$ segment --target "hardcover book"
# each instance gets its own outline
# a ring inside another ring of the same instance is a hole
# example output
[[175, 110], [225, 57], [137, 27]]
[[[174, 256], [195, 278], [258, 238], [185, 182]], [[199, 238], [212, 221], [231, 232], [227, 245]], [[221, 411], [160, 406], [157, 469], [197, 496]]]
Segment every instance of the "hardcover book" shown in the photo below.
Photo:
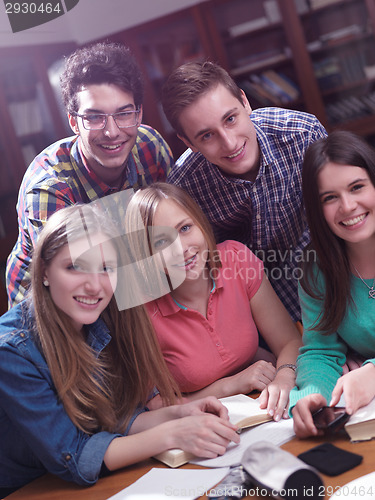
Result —
[[[246, 429], [272, 420], [272, 418], [265, 409], [260, 409], [258, 400], [247, 396], [243, 394], [236, 395], [220, 399], [223, 405], [228, 409], [230, 421], [238, 426], [239, 430]], [[172, 449], [153, 456], [158, 460], [173, 468], [178, 467], [188, 462], [195, 457], [191, 454], [179, 449]]]
[[359, 441], [370, 440], [375, 438], [375, 397], [369, 404], [363, 407], [358, 410], [353, 414], [345, 425], [345, 429], [349, 436], [352, 441]]

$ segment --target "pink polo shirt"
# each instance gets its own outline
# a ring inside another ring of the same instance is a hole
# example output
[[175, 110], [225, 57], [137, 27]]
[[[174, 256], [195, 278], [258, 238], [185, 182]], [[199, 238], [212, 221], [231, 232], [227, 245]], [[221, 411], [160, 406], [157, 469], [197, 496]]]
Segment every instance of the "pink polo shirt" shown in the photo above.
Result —
[[228, 240], [218, 245], [223, 266], [215, 278], [215, 286], [210, 295], [207, 310], [207, 318], [197, 311], [177, 305], [169, 294], [145, 305], [149, 314], [157, 334], [164, 357], [182, 392], [193, 392], [201, 389], [219, 379], [236, 373], [249, 365], [256, 352], [258, 345], [258, 333], [252, 315], [249, 301], [258, 290], [263, 278], [263, 263], [244, 245], [236, 241]]

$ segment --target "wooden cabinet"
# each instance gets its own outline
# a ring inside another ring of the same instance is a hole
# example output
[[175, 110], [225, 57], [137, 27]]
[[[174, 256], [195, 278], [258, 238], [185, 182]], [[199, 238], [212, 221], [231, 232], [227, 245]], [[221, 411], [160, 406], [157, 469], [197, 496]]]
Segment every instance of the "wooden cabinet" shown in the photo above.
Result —
[[301, 22], [306, 39], [306, 43], [317, 80], [321, 96], [327, 115], [328, 129], [337, 127], [350, 129], [363, 135], [375, 134], [375, 45], [374, 30], [375, 24], [373, 0], [345, 0], [325, 2], [321, 0], [311, 0], [311, 10], [301, 17]]
[[0, 140], [5, 155], [4, 162], [0, 162], [0, 170], [2, 181], [0, 188], [0, 196], [8, 194], [10, 190], [18, 190], [19, 184], [30, 161], [46, 146], [69, 133], [57, 97], [50, 79], [53, 68], [53, 63], [71, 52], [75, 46], [74, 44], [52, 44], [48, 46], [17, 47], [0, 49], [0, 110], [3, 121], [3, 125]]
[[274, 105], [303, 110], [314, 113], [328, 129], [341, 128], [349, 129], [366, 136], [375, 134], [375, 40], [374, 36], [375, 16], [375, 0], [251, 0], [251, 6], [249, 0], [209, 0], [202, 4], [202, 10], [211, 32], [211, 36], [216, 42], [216, 59], [227, 69], [246, 92], [253, 108]]
[[46, 46], [0, 48], [0, 113], [2, 121], [0, 129], [0, 280], [0, 312], [4, 312], [4, 297], [2, 284], [6, 259], [16, 240], [18, 231], [17, 218], [15, 208], [20, 182], [29, 163], [42, 149], [62, 137], [69, 135], [69, 130], [60, 106], [58, 96], [50, 79], [54, 78], [54, 63], [70, 53], [76, 45], [71, 43], [68, 44], [53, 44]]
[[275, 105], [314, 113], [328, 130], [339, 128], [349, 129], [367, 137], [375, 135], [375, 39], [374, 35], [375, 17], [375, 0], [205, 0], [194, 6], [115, 34], [109, 37], [130, 47], [140, 63], [146, 78], [144, 112], [145, 121], [159, 130], [170, 144], [176, 158], [184, 149], [184, 145], [178, 140], [164, 116], [160, 101], [160, 90], [171, 69], [187, 61], [210, 59], [217, 62], [227, 69], [247, 95], [253, 108]]

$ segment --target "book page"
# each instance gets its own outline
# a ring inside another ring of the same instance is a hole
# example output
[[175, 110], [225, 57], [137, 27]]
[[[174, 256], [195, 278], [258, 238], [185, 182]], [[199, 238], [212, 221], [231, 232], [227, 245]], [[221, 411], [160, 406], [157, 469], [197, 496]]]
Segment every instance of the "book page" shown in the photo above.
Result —
[[[267, 414], [267, 410], [259, 409], [259, 398], [253, 399], [243, 394], [239, 394], [232, 396], [219, 399], [228, 410], [229, 414], [229, 418], [232, 423], [236, 424], [241, 421], [262, 416], [266, 419], [273, 419]], [[179, 449], [175, 449], [169, 450], [156, 455], [153, 457], [171, 467], [177, 467], [189, 461], [193, 463], [201, 463], [199, 462], [195, 462], [191, 454], [188, 454]], [[246, 423], [241, 423], [241, 428], [245, 428], [250, 425], [255, 425], [259, 423], [252, 424]], [[230, 444], [225, 455], [226, 457], [228, 453], [228, 450], [232, 449], [234, 445]], [[226, 465], [213, 465], [211, 467], [222, 467]], [[229, 459], [230, 463], [233, 460], [230, 456]], [[256, 440], [264, 439], [263, 436]], [[262, 423], [261, 427], [267, 424]], [[241, 437], [241, 441], [246, 439]], [[238, 458], [241, 458], [243, 451], [242, 449], [241, 456]], [[287, 436], [284, 442], [288, 440]], [[281, 430], [282, 426], [277, 429]], [[211, 459], [215, 461], [219, 459]], [[272, 423], [278, 424], [275, 422], [269, 422]]]
[[209, 493], [210, 489], [218, 483], [229, 473], [229, 469], [198, 470], [186, 469], [167, 469], [153, 468], [134, 483], [108, 499], [106, 500], [143, 500], [146, 498], [150, 500], [168, 500], [173, 497], [183, 498], [185, 500], [192, 500]]
[[357, 410], [350, 418], [346, 425], [347, 426], [370, 420], [375, 419], [375, 397], [369, 404]]
[[224, 398], [220, 398], [219, 401], [228, 409], [230, 421], [235, 424], [245, 418], [261, 415], [267, 415], [267, 410], [259, 408], [259, 399], [253, 399], [250, 397], [243, 394], [239, 394]]

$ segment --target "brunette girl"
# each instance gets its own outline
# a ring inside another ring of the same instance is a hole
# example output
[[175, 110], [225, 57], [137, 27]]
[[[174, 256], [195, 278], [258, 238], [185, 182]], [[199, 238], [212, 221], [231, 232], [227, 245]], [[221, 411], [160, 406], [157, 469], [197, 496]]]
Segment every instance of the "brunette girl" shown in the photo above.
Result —
[[[344, 393], [347, 413], [351, 414], [359, 408], [367, 404], [375, 395], [375, 179], [375, 150], [361, 138], [350, 132], [335, 131], [326, 138], [319, 140], [310, 146], [306, 154], [303, 169], [303, 194], [312, 241], [312, 248], [316, 250], [317, 261], [307, 263], [300, 289], [300, 298], [304, 330], [303, 340], [304, 346], [298, 359], [297, 386], [291, 393], [291, 404], [296, 434], [301, 437], [318, 434], [310, 414], [326, 404], [335, 406]], [[349, 348], [366, 358], [361, 367], [343, 375], [343, 368]]]

